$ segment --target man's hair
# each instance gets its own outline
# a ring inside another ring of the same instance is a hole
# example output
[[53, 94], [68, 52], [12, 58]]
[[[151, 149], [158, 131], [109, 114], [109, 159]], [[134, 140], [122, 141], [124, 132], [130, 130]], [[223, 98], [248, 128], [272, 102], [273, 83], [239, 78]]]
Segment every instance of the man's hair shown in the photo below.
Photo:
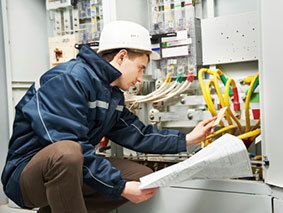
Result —
[[135, 59], [135, 58], [143, 55], [146, 54], [148, 58], [149, 61], [150, 57], [149, 59], [149, 54], [148, 52], [136, 50], [130, 49], [120, 48], [122, 49], [115, 49], [107, 51], [100, 53], [98, 54], [108, 62], [110, 62], [114, 59], [115, 55], [117, 55], [120, 51], [124, 49], [125, 50], [129, 53], [128, 54], [129, 59]]

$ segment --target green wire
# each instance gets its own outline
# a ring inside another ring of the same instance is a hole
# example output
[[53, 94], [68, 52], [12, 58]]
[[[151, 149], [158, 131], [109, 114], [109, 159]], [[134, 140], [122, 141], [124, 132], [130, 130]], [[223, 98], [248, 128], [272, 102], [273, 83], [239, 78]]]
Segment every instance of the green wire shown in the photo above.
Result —
[[182, 83], [183, 79], [182, 81], [182, 74], [178, 73], [177, 76], [176, 80], [178, 83]]
[[[221, 73], [220, 78], [224, 85], [226, 85], [227, 81], [228, 81], [225, 75], [223, 73], [222, 75]], [[230, 85], [229, 90], [229, 96], [232, 96], [233, 94], [232, 88]]]
[[[252, 93], [253, 95], [255, 90], [259, 84], [259, 79], [257, 76], [257, 79], [256, 79], [252, 89]], [[245, 93], [246, 96], [248, 92], [248, 88]]]

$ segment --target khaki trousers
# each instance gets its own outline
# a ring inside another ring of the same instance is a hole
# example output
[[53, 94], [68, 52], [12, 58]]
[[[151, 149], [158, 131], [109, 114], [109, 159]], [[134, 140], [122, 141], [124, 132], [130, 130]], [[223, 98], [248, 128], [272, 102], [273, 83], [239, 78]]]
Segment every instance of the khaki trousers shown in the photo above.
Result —
[[[127, 200], [121, 197], [117, 199], [112, 199], [95, 192], [95, 190], [83, 183], [82, 173], [83, 163], [83, 156], [81, 147], [78, 143], [71, 141], [60, 141], [46, 147], [37, 153], [31, 160], [24, 169], [21, 175], [20, 181], [20, 185], [24, 203], [29, 208], [41, 207], [39, 212], [66, 213], [81, 213], [108, 212], [127, 202]], [[121, 173], [123, 178], [127, 181], [138, 181], [139, 178], [152, 172], [150, 168], [125, 159], [116, 159], [110, 158], [109, 160]]]

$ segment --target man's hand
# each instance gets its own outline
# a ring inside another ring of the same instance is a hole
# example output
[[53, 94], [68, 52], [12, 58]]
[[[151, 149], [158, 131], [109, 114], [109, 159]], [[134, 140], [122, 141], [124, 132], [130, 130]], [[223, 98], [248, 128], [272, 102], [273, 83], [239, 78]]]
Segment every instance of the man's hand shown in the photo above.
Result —
[[210, 134], [214, 132], [215, 124], [214, 126], [214, 121], [215, 121], [217, 117], [215, 115], [215, 117], [204, 120], [199, 123], [198, 124], [191, 132], [186, 135], [186, 139], [187, 145], [196, 144], [202, 141]]
[[127, 181], [124, 189], [121, 195], [122, 196], [130, 201], [134, 203], [139, 203], [147, 200], [154, 196], [157, 190], [157, 188], [146, 189], [140, 190], [142, 189], [139, 189], [140, 182], [132, 181], [128, 182]]

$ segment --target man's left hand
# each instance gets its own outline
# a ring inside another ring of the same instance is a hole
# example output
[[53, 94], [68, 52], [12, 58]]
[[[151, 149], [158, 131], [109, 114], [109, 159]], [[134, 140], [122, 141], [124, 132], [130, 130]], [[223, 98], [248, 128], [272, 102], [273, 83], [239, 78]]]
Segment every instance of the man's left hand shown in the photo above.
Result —
[[204, 140], [208, 135], [213, 133], [215, 128], [214, 121], [215, 121], [217, 117], [215, 116], [216, 117], [209, 118], [200, 122], [191, 132], [186, 135], [186, 139], [187, 145], [195, 144], [199, 143]]

